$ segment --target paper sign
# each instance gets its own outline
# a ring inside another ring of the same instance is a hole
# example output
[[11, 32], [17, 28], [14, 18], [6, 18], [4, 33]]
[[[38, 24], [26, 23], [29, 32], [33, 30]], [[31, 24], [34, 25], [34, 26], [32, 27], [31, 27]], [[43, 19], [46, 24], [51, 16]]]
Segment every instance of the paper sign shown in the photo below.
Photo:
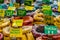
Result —
[[4, 10], [0, 10], [0, 17], [4, 17], [5, 13], [5, 11]]
[[56, 26], [48, 25], [50, 26], [45, 26], [44, 28], [45, 34], [57, 34], [57, 27]]
[[52, 11], [51, 6], [47, 5], [44, 5], [42, 8], [44, 15], [48, 15], [51, 16], [52, 15]]
[[13, 20], [12, 22], [12, 26], [22, 26], [23, 24], [23, 19], [18, 19], [20, 20]]
[[31, 6], [33, 2], [33, 0], [25, 0], [24, 5], [29, 6]]
[[26, 10], [24, 9], [18, 9], [17, 12], [17, 16], [24, 17], [22, 16], [26, 16]]
[[17, 8], [15, 7], [8, 7], [8, 10], [15, 10]]
[[28, 10], [33, 10], [35, 8], [32, 6], [25, 6], [25, 9]]
[[22, 28], [10, 28], [10, 37], [21, 37], [22, 33]]
[[4, 0], [0, 0], [0, 4], [4, 3]]
[[9, 17], [13, 16], [14, 11], [12, 10], [6, 10], [5, 12], [5, 16], [9, 16]]

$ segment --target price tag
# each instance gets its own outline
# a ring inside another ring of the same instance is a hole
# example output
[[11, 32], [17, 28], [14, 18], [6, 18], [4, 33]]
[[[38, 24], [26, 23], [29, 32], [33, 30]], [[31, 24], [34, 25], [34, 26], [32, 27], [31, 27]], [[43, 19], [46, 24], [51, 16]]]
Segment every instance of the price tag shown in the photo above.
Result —
[[24, 17], [22, 16], [26, 16], [26, 10], [24, 9], [18, 9], [17, 12], [17, 16]]
[[10, 37], [21, 37], [22, 33], [22, 28], [10, 28]]
[[24, 5], [29, 6], [31, 6], [33, 2], [33, 0], [25, 0]]
[[28, 10], [33, 10], [34, 7], [32, 6], [25, 6], [25, 9]]
[[12, 22], [12, 26], [22, 26], [23, 24], [23, 19], [18, 19], [20, 20], [13, 20]]
[[51, 16], [52, 15], [52, 11], [51, 6], [45, 5], [42, 7], [43, 9], [42, 8], [44, 15], [48, 15]]
[[15, 10], [17, 8], [15, 7], [8, 7], [8, 10]]
[[0, 10], [0, 17], [4, 17], [5, 13], [5, 11], [4, 10]]
[[7, 16], [12, 17], [14, 12], [13, 10], [6, 10], [5, 12], [5, 16]]
[[0, 4], [4, 3], [4, 0], [0, 0]]
[[54, 26], [48, 25], [50, 26], [45, 26], [44, 30], [45, 28], [44, 32], [45, 30], [45, 34], [57, 34], [57, 28], [58, 27]]

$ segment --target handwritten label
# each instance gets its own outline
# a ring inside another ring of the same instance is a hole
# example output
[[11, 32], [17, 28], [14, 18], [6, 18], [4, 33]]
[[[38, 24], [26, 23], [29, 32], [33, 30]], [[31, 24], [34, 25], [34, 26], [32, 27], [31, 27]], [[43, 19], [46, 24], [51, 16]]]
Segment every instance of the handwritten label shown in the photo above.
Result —
[[22, 26], [23, 24], [23, 19], [18, 19], [20, 20], [13, 20], [12, 25], [13, 26]]
[[4, 10], [0, 10], [0, 17], [4, 17], [5, 13], [5, 11]]
[[18, 9], [17, 12], [17, 16], [24, 17], [22, 16], [26, 16], [26, 10], [24, 9]]
[[44, 32], [45, 30], [45, 34], [57, 34], [57, 27], [56, 26], [48, 25], [50, 26], [45, 26], [44, 30], [45, 28]]
[[22, 34], [22, 28], [10, 28], [10, 37], [20, 37]]
[[14, 11], [12, 10], [6, 10], [5, 12], [5, 16], [9, 16], [9, 17], [13, 16]]

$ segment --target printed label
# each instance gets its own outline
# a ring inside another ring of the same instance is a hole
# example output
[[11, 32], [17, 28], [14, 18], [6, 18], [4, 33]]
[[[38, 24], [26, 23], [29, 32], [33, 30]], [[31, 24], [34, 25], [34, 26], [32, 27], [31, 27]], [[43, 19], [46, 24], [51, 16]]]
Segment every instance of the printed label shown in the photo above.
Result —
[[44, 32], [45, 30], [45, 34], [57, 34], [57, 28], [58, 27], [54, 26], [48, 25], [50, 26], [45, 26], [44, 30], [45, 28]]

